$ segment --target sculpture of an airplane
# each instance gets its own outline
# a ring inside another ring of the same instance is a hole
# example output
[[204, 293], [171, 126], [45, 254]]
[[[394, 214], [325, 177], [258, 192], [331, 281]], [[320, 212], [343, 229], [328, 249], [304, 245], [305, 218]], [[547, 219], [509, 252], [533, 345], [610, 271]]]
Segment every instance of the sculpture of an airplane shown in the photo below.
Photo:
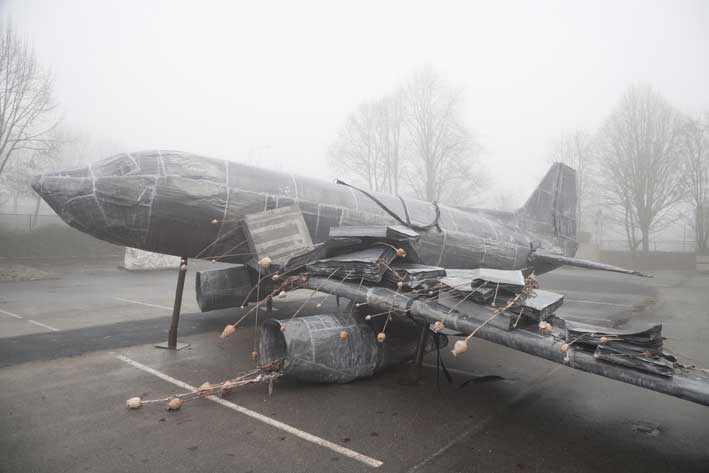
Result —
[[419, 362], [424, 352], [447, 344], [445, 334], [467, 336], [454, 344], [453, 354], [462, 354], [473, 335], [549, 360], [709, 406], [709, 378], [702, 372], [686, 367], [662, 349], [661, 325], [626, 331], [581, 324], [553, 315], [564, 297], [537, 289], [533, 276], [565, 265], [637, 275], [641, 274], [632, 270], [576, 258], [576, 171], [560, 163], [554, 164], [522, 208], [514, 212], [461, 208], [358, 189], [342, 182], [332, 183], [174, 151], [151, 151], [117, 155], [83, 168], [38, 176], [31, 186], [69, 224], [100, 239], [123, 246], [179, 256], [234, 263], [234, 270], [214, 270], [198, 275], [198, 300], [203, 310], [245, 305], [241, 300], [261, 303], [295, 288], [307, 288], [348, 298], [352, 303], [343, 313], [300, 317], [285, 321], [268, 320], [261, 326], [259, 364], [307, 381], [346, 382], [412, 358]]

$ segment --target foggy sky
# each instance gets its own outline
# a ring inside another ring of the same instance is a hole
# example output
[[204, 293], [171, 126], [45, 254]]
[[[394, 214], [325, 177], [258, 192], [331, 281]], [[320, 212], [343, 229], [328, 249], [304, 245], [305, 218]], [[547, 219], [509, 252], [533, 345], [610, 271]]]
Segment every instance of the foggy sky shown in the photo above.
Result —
[[709, 107], [709, 3], [700, 1], [564, 2], [408, 2], [226, 2], [25, 0], [0, 3], [4, 16], [12, 16], [18, 31], [31, 39], [42, 62], [52, 68], [65, 123], [127, 146], [129, 150], [162, 148], [178, 149], [326, 178], [334, 177], [326, 162], [326, 151], [349, 113], [361, 102], [389, 92], [416, 69], [428, 65], [466, 92], [465, 118], [485, 150], [483, 158], [495, 180], [492, 187], [509, 191], [520, 203], [546, 171], [546, 159], [552, 140], [565, 130], [597, 128], [631, 82], [648, 82], [684, 111], [694, 113]]

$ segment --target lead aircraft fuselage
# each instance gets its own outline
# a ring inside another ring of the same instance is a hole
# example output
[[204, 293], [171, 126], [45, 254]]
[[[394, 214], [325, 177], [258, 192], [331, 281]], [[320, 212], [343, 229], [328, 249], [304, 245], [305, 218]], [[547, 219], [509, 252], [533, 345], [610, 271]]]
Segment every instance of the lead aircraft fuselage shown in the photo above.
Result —
[[[38, 176], [32, 186], [67, 223], [100, 239], [119, 245], [190, 258], [216, 259], [227, 262], [244, 263], [251, 258], [241, 223], [245, 215], [296, 204], [300, 207], [314, 243], [326, 240], [330, 227], [351, 225], [392, 224], [398, 223], [368, 196], [352, 188], [318, 180], [175, 151], [148, 151], [113, 156], [83, 168]], [[561, 172], [572, 169], [564, 167], [549, 173], [525, 207], [514, 213], [467, 210], [441, 205], [437, 226], [422, 233], [419, 257], [427, 264], [455, 268], [477, 268], [520, 269], [529, 267], [530, 251], [537, 246], [553, 247], [570, 256], [575, 252], [575, 217], [559, 211], [558, 198]], [[428, 202], [376, 192], [375, 197], [402, 218], [421, 226], [436, 222], [436, 206]], [[572, 202], [563, 208], [575, 209], [575, 181]]]

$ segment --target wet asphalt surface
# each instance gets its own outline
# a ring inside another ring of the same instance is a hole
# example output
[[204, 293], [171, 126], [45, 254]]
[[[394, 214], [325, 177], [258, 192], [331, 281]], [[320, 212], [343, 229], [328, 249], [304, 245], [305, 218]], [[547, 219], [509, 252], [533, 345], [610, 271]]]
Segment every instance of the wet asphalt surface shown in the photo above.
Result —
[[[183, 306], [179, 340], [192, 345], [176, 353], [152, 347], [166, 338], [176, 274], [171, 271], [131, 273], [118, 269], [118, 260], [25, 260], [20, 262], [53, 273], [55, 279], [0, 284], [0, 472], [329, 472], [333, 471], [440, 472], [705, 472], [709, 471], [709, 408], [573, 370], [477, 339], [462, 358], [442, 353], [454, 381], [436, 380], [435, 355], [428, 356], [423, 378], [417, 385], [408, 382], [406, 366], [348, 385], [309, 385], [280, 380], [270, 398], [265, 385], [251, 385], [224, 398], [232, 403], [297, 429], [298, 435], [206, 399], [188, 403], [179, 412], [166, 412], [161, 405], [128, 411], [124, 401], [131, 396], [163, 397], [183, 390], [126, 362], [126, 358], [192, 385], [220, 381], [254, 365], [249, 356], [253, 345], [253, 326], [247, 324], [228, 340], [217, 337], [224, 325], [237, 319], [241, 311], [233, 308], [200, 315], [194, 300], [193, 267], [206, 264], [191, 265]], [[666, 345], [689, 363], [709, 367], [709, 276], [688, 272], [658, 271], [652, 280], [605, 273], [563, 269], [541, 277], [542, 288], [565, 293], [566, 302], [559, 314], [618, 326], [638, 322], [663, 322]], [[277, 303], [275, 317], [287, 317], [303, 300], [295, 295]], [[313, 299], [304, 313], [338, 309], [332, 296], [318, 309]], [[472, 377], [496, 374], [501, 380], [461, 385]], [[319, 445], [302, 432], [338, 445], [340, 450]], [[351, 452], [382, 464], [377, 469]]]

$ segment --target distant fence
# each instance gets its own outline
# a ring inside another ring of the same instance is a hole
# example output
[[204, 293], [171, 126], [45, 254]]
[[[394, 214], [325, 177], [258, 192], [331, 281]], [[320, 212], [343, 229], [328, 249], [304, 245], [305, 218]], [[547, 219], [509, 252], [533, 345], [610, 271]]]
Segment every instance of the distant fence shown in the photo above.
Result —
[[35, 229], [44, 226], [55, 224], [67, 225], [55, 214], [42, 214], [38, 215], [14, 213], [0, 213], [0, 229], [21, 232], [30, 232]]

